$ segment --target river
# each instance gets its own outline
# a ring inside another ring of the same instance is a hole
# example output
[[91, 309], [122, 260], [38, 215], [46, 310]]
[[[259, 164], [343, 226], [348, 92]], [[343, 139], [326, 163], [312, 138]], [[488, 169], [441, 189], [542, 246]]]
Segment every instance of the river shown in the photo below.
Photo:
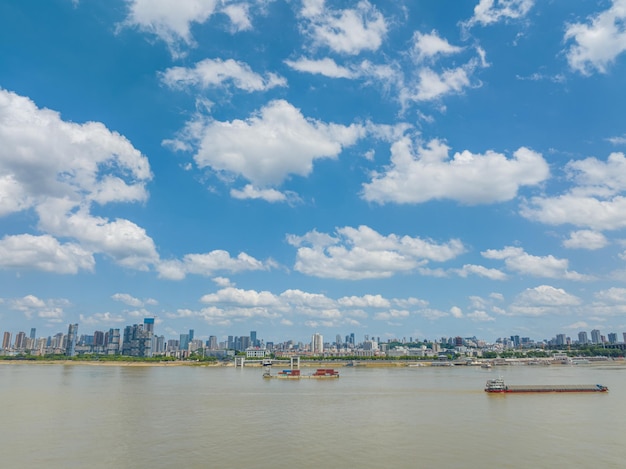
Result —
[[[175, 467], [278, 468], [348, 467], [369, 468], [462, 468], [625, 467], [626, 449], [621, 424], [626, 413], [626, 365], [528, 366], [497, 367], [490, 370], [473, 367], [342, 368], [339, 380], [263, 380], [261, 368], [120, 366], [1, 364], [0, 369], [0, 453], [3, 467], [100, 468], [167, 468]], [[609, 393], [568, 393], [491, 395], [482, 391], [487, 379], [501, 375], [510, 384], [602, 384], [609, 387]]]

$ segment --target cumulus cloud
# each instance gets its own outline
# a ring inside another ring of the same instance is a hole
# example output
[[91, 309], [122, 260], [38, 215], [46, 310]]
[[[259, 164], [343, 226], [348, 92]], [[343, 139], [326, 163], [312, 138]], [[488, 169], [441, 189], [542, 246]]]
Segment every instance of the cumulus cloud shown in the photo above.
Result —
[[334, 10], [326, 7], [324, 0], [303, 0], [300, 15], [305, 21], [302, 27], [302, 32], [307, 35], [315, 46], [322, 47], [327, 47], [335, 53], [355, 55], [365, 50], [375, 51], [380, 47], [387, 32], [387, 24], [382, 14], [368, 0], [362, 0], [357, 3], [355, 8], [339, 10]]
[[223, 87], [230, 83], [237, 88], [247, 92], [264, 91], [279, 86], [286, 86], [286, 80], [278, 75], [271, 73], [264, 77], [253, 71], [248, 64], [230, 59], [224, 60], [219, 59], [205, 59], [197, 63], [192, 67], [171, 67], [161, 74], [161, 79], [166, 85], [173, 88], [195, 87], [203, 89]]
[[360, 308], [367, 307], [382, 308], [386, 308], [390, 307], [390, 301], [384, 298], [380, 295], [365, 295], [361, 297], [354, 296], [348, 297], [343, 297], [338, 299], [338, 304], [344, 307], [353, 307]]
[[143, 32], [154, 35], [166, 43], [173, 57], [178, 58], [186, 55], [186, 48], [195, 47], [196, 42], [192, 34], [191, 29], [194, 24], [203, 24], [216, 14], [223, 14], [230, 20], [230, 33], [252, 29], [252, 14], [251, 9], [256, 6], [260, 9], [264, 8], [267, 0], [230, 0], [226, 2], [215, 0], [179, 0], [175, 1], [165, 0], [125, 0], [128, 6], [127, 15], [120, 27], [136, 28]]
[[595, 250], [600, 249], [608, 245], [608, 241], [602, 233], [590, 230], [578, 230], [570, 233], [570, 238], [563, 240], [563, 246], [572, 249], [580, 249]]
[[449, 147], [439, 140], [432, 140], [426, 145], [414, 150], [412, 142], [407, 136], [392, 144], [391, 153], [391, 164], [381, 173], [373, 172], [371, 182], [363, 184], [363, 198], [368, 201], [380, 203], [420, 203], [435, 199], [451, 199], [466, 204], [476, 204], [501, 202], [513, 199], [521, 186], [535, 186], [549, 177], [549, 167], [541, 155], [526, 148], [520, 148], [513, 155], [513, 159], [492, 151], [482, 154], [474, 154], [466, 150], [449, 158]]
[[231, 257], [227, 251], [219, 250], [215, 250], [208, 253], [202, 254], [188, 254], [184, 256], [182, 260], [176, 260], [162, 261], [156, 266], [160, 277], [172, 280], [181, 280], [185, 278], [187, 274], [193, 274], [207, 276], [211, 276], [218, 272], [225, 272], [236, 273], [246, 271], [262, 270], [268, 268], [266, 264], [244, 253], [240, 253], [237, 257]]
[[551, 255], [545, 256], [536, 256], [526, 253], [522, 248], [509, 246], [501, 250], [487, 250], [481, 253], [484, 258], [491, 259], [495, 259], [504, 260], [505, 265], [508, 270], [522, 274], [538, 277], [563, 279], [574, 280], [589, 280], [589, 277], [568, 269], [570, 262], [566, 259], [558, 259]]
[[[68, 243], [62, 245], [48, 237], [22, 237], [4, 238], [5, 245], [10, 242], [23, 251], [41, 251], [43, 262], [32, 267], [47, 270], [52, 265], [50, 256], [66, 256], [69, 263], [63, 272], [72, 273], [81, 269], [92, 270], [94, 263], [91, 254], [96, 252], [107, 255], [123, 266], [144, 269], [158, 257], [153, 242], [140, 227], [125, 219], [110, 220], [92, 216], [90, 212], [93, 206], [111, 203], [144, 202], [148, 196], [145, 186], [152, 176], [147, 158], [134, 148], [128, 140], [97, 122], [78, 124], [64, 121], [56, 111], [39, 108], [29, 99], [0, 88], [0, 216], [32, 209], [38, 215], [38, 229], [48, 235], [76, 240], [80, 244]], [[56, 246], [61, 248], [56, 252], [50, 251]]]
[[563, 40], [572, 42], [566, 52], [567, 59], [571, 69], [585, 75], [590, 75], [595, 71], [606, 73], [609, 67], [626, 49], [626, 0], [613, 0], [611, 5], [608, 9], [588, 18], [588, 22], [568, 24]]
[[509, 312], [514, 315], [535, 316], [542, 316], [548, 314], [563, 314], [570, 312], [571, 308], [581, 304], [581, 300], [577, 297], [566, 292], [565, 290], [547, 285], [541, 285], [534, 288], [528, 288], [517, 296], [509, 308]]
[[438, 55], [446, 55], [455, 54], [461, 52], [464, 48], [451, 45], [445, 38], [441, 38], [435, 30], [428, 34], [425, 34], [418, 31], [413, 34], [413, 52], [418, 60], [421, 60], [434, 57]]
[[94, 271], [95, 260], [92, 254], [74, 243], [68, 243], [62, 244], [52, 236], [47, 235], [35, 236], [27, 234], [6, 236], [0, 240], [0, 268], [10, 270], [27, 270], [31, 269], [63, 274], [75, 274], [81, 270]]
[[80, 325], [88, 326], [86, 325], [94, 326], [116, 324], [124, 323], [127, 319], [122, 315], [116, 315], [109, 312], [102, 313], [95, 313], [91, 315], [85, 315], [81, 314], [79, 315]]
[[257, 292], [253, 290], [245, 290], [232, 287], [228, 287], [218, 291], [217, 293], [209, 294], [203, 296], [200, 301], [204, 303], [226, 303], [249, 307], [264, 306], [272, 306], [278, 304], [278, 298], [270, 292], [266, 291]]
[[530, 219], [553, 225], [570, 224], [581, 227], [589, 228], [596, 231], [621, 229], [626, 226], [626, 198], [623, 194], [626, 190], [626, 158], [623, 153], [611, 153], [605, 162], [594, 158], [589, 158], [582, 160], [569, 162], [565, 168], [567, 177], [574, 182], [574, 187], [565, 193], [554, 197], [534, 197], [520, 209], [521, 215]]
[[69, 301], [64, 299], [50, 299], [44, 300], [32, 295], [23, 296], [25, 297], [12, 299], [8, 303], [8, 307], [13, 310], [22, 312], [29, 321], [35, 318], [45, 319], [48, 323], [58, 323], [62, 322], [64, 315], [64, 308], [70, 305]]
[[123, 293], [117, 293], [111, 296], [113, 300], [121, 302], [129, 306], [137, 308], [141, 308], [147, 305], [155, 305], [159, 303], [155, 300], [150, 298], [143, 300], [136, 298], [129, 294]]
[[242, 200], [249, 199], [259, 199], [271, 203], [293, 201], [299, 200], [299, 198], [294, 194], [290, 192], [284, 193], [274, 189], [259, 189], [248, 183], [243, 189], [231, 189], [230, 193], [231, 197]]
[[297, 271], [317, 277], [356, 280], [370, 278], [381, 278], [390, 277], [397, 273], [411, 271], [432, 261], [437, 262], [444, 262], [454, 258], [466, 250], [460, 240], [452, 240], [441, 245], [429, 240], [424, 240], [418, 237], [400, 236], [393, 234], [385, 236], [366, 226], [359, 226], [358, 228], [346, 227], [338, 228], [333, 236], [313, 231], [302, 236], [288, 235], [287, 240], [291, 245], [298, 248], [295, 267]]
[[491, 316], [486, 312], [481, 310], [476, 310], [478, 311], [474, 311], [471, 313], [467, 314], [467, 318], [471, 319], [472, 321], [479, 322], [486, 322], [495, 321], [495, 318]]
[[325, 58], [316, 60], [312, 59], [301, 58], [297, 60], [286, 60], [285, 62], [288, 66], [296, 71], [322, 75], [331, 78], [353, 78], [358, 75], [348, 68], [338, 65], [332, 58]]
[[180, 137], [197, 146], [197, 151], [194, 157], [196, 164], [201, 168], [209, 167], [216, 171], [223, 171], [242, 177], [251, 182], [257, 187], [279, 184], [291, 175], [307, 176], [312, 172], [314, 160], [325, 158], [336, 158], [344, 147], [352, 145], [363, 135], [364, 129], [357, 125], [346, 126], [318, 121], [305, 118], [299, 110], [285, 100], [277, 100], [271, 102], [257, 113], [246, 120], [234, 120], [230, 122], [222, 122], [211, 120], [190, 122]]
[[464, 278], [470, 275], [476, 275], [482, 277], [488, 278], [492, 280], [504, 280], [507, 278], [507, 274], [497, 269], [487, 268], [483, 266], [470, 264], [466, 264], [460, 269], [456, 269], [456, 273], [460, 276]]
[[515, 20], [523, 18], [529, 13], [534, 4], [535, 0], [480, 0], [474, 9], [474, 15], [463, 25], [468, 28], [478, 24], [484, 26], [494, 24], [503, 21]]

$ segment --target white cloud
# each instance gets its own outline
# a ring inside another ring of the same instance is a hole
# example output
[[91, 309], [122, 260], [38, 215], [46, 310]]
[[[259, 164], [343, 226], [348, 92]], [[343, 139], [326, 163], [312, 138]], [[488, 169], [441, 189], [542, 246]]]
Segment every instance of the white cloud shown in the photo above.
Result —
[[478, 265], [466, 264], [461, 269], [457, 269], [456, 271], [458, 275], [464, 278], [471, 274], [491, 279], [492, 280], [504, 280], [508, 277], [505, 273], [497, 269], [493, 269], [487, 268], [483, 266]]
[[400, 237], [394, 234], [384, 236], [366, 226], [361, 226], [357, 228], [345, 227], [337, 229], [335, 236], [320, 233], [313, 231], [302, 236], [288, 235], [287, 242], [298, 248], [295, 269], [300, 272], [317, 277], [355, 280], [369, 278], [385, 278], [400, 272], [408, 272], [431, 261], [442, 262], [452, 259], [466, 250], [460, 241], [452, 240], [444, 244], [438, 244], [430, 240], [405, 236]]
[[53, 299], [43, 300], [33, 295], [27, 295], [21, 298], [16, 298], [9, 301], [8, 305], [10, 309], [22, 312], [27, 319], [39, 318], [44, 319], [50, 323], [60, 323], [64, 315], [64, 307], [69, 306], [69, 301], [62, 299]]
[[417, 92], [413, 98], [416, 101], [430, 101], [450, 93], [459, 93], [465, 88], [469, 86], [470, 82], [467, 71], [461, 67], [443, 71], [442, 73], [438, 73], [428, 67], [424, 67], [419, 71], [418, 76]]
[[264, 200], [271, 203], [288, 201], [287, 195], [275, 189], [258, 189], [248, 183], [242, 190], [235, 189], [231, 189], [230, 196], [236, 199], [257, 199]]
[[94, 271], [95, 260], [92, 254], [74, 243], [61, 244], [54, 237], [47, 235], [35, 236], [27, 234], [6, 236], [0, 240], [0, 268], [7, 269], [27, 270], [32, 269], [63, 274], [74, 274], [81, 270]]
[[354, 9], [335, 10], [327, 9], [324, 0], [303, 0], [300, 16], [308, 22], [303, 26], [303, 32], [309, 35], [315, 46], [325, 46], [337, 53], [355, 55], [364, 50], [375, 51], [380, 47], [387, 31], [387, 24], [382, 14], [370, 3], [366, 0], [359, 1]]
[[250, 17], [249, 5], [242, 3], [240, 4], [227, 4], [222, 8], [222, 12], [231, 20], [233, 32], [245, 31], [252, 29], [252, 25]]
[[567, 259], [558, 259], [551, 255], [545, 256], [536, 256], [526, 253], [522, 248], [509, 246], [501, 250], [488, 250], [481, 253], [483, 257], [490, 259], [496, 259], [503, 260], [508, 270], [522, 274], [538, 277], [577, 280], [587, 280], [590, 278], [577, 272], [568, 270], [569, 262]]
[[205, 59], [196, 63], [194, 67], [171, 67], [161, 74], [161, 78], [166, 85], [173, 88], [196, 87], [203, 89], [214, 87], [222, 87], [231, 82], [236, 88], [249, 92], [258, 91], [264, 91], [274, 87], [287, 85], [286, 79], [271, 73], [264, 77], [252, 71], [248, 64], [230, 59], [224, 60], [219, 59]]
[[130, 306], [137, 308], [141, 308], [147, 305], [155, 305], [159, 303], [155, 300], [150, 298], [143, 300], [134, 297], [128, 294], [124, 293], [117, 293], [111, 296], [111, 298], [116, 301], [118, 301]]
[[610, 137], [606, 139], [608, 141], [614, 145], [626, 145], [626, 135], [622, 135], [620, 136]]
[[609, 67], [619, 55], [626, 51], [626, 0], [613, 0], [611, 7], [589, 18], [587, 23], [576, 23], [568, 25], [564, 37], [564, 41], [573, 41], [566, 53], [570, 67], [584, 75], [589, 75], [595, 71], [606, 73]]
[[568, 178], [575, 182], [575, 186], [568, 192], [555, 197], [534, 197], [525, 205], [521, 208], [520, 212], [524, 217], [553, 225], [570, 224], [598, 231], [603, 230], [612, 230], [626, 227], [626, 199], [622, 194], [626, 189], [626, 158], [623, 153], [611, 153], [605, 162], [592, 158], [569, 162], [565, 168]]
[[232, 287], [228, 287], [218, 291], [216, 293], [204, 295], [200, 301], [204, 303], [233, 304], [246, 307], [256, 307], [260, 306], [264, 307], [277, 305], [279, 300], [276, 296], [269, 292], [265, 291], [257, 292], [253, 290], [245, 290]]
[[[141, 228], [127, 220], [119, 219], [114, 221], [90, 215], [91, 207], [96, 204], [102, 205], [113, 202], [144, 202], [147, 198], [146, 184], [152, 177], [147, 158], [131, 145], [128, 140], [97, 122], [79, 124], [63, 121], [58, 113], [47, 109], [40, 109], [28, 98], [0, 89], [0, 191], [0, 216], [31, 209], [39, 216], [38, 228], [46, 234], [78, 240], [81, 246], [66, 243], [58, 254], [73, 257], [75, 266], [70, 262], [69, 271], [75, 268], [93, 268], [93, 262], [89, 256], [94, 252], [105, 253], [123, 266], [144, 269], [158, 257], [152, 241]], [[22, 237], [13, 239], [24, 247], [28, 244], [35, 249], [51, 248], [54, 242], [47, 238]]]
[[413, 38], [413, 51], [419, 61], [427, 58], [431, 58], [440, 55], [449, 55], [461, 52], [464, 48], [451, 45], [446, 39], [442, 38], [434, 30], [429, 34], [424, 34], [420, 32], [415, 32]]
[[537, 185], [549, 177], [548, 165], [541, 155], [523, 147], [517, 150], [510, 159], [501, 154], [489, 151], [482, 155], [472, 153], [466, 150], [449, 158], [449, 147], [438, 140], [432, 140], [425, 146], [418, 148], [415, 155], [412, 143], [407, 136], [392, 145], [391, 152], [391, 163], [383, 173], [372, 173], [372, 182], [363, 184], [363, 196], [366, 200], [379, 203], [393, 202], [398, 203], [419, 203], [434, 199], [453, 199], [465, 204], [496, 203], [511, 200], [516, 196], [520, 187]]
[[563, 246], [572, 249], [580, 249], [595, 250], [600, 249], [608, 245], [608, 241], [602, 233], [589, 230], [581, 230], [577, 231], [571, 232], [569, 238], [563, 241]]
[[185, 278], [187, 274], [193, 274], [207, 276], [211, 276], [220, 271], [235, 273], [246, 271], [262, 270], [268, 268], [264, 263], [244, 253], [240, 253], [237, 257], [231, 257], [227, 251], [219, 250], [215, 250], [208, 253], [202, 254], [188, 254], [184, 256], [182, 260], [178, 260], [162, 261], [156, 266], [160, 277], [172, 280], [181, 280]]
[[182, 55], [182, 45], [193, 46], [195, 42], [190, 31], [192, 23], [205, 23], [215, 11], [218, 0], [178, 0], [174, 2], [167, 0], [126, 0], [128, 7], [128, 15], [123, 24], [125, 26], [136, 27], [143, 31], [154, 34], [167, 43], [174, 57]]
[[547, 285], [541, 285], [537, 287], [527, 289], [518, 295], [508, 309], [509, 314], [514, 315], [529, 316], [562, 315], [572, 312], [572, 308], [581, 305], [581, 299], [566, 292], [565, 290]]
[[454, 306], [450, 309], [450, 313], [453, 317], [458, 319], [463, 318], [463, 314], [462, 309], [456, 306]]
[[339, 66], [332, 58], [326, 58], [317, 60], [302, 58], [295, 61], [287, 60], [285, 62], [288, 66], [296, 71], [322, 75], [331, 78], [353, 78], [357, 75], [355, 72], [345, 67]]
[[222, 122], [210, 120], [207, 122], [191, 121], [181, 136], [199, 145], [194, 158], [200, 168], [210, 167], [216, 171], [225, 171], [245, 178], [258, 187], [278, 184], [291, 175], [307, 176], [312, 172], [314, 160], [325, 158], [336, 158], [345, 146], [353, 145], [364, 133], [364, 129], [356, 125], [346, 126], [335, 124], [328, 124], [304, 117], [301, 111], [282, 99], [271, 102], [247, 120], [234, 120], [230, 122]]
[[391, 320], [395, 320], [407, 318], [410, 316], [410, 312], [406, 310], [397, 310], [393, 309], [388, 311], [376, 313], [374, 316], [374, 319], [387, 321]]
[[594, 230], [614, 230], [626, 227], [626, 198], [621, 196], [614, 197], [607, 200], [599, 200], [595, 198], [567, 194], [552, 198], [532, 198], [529, 204], [523, 207], [520, 211], [521, 215], [529, 219], [552, 225], [571, 224], [577, 226], [590, 228]]
[[390, 301], [384, 298], [380, 295], [370, 295], [368, 294], [361, 297], [354, 296], [348, 297], [343, 297], [337, 300], [338, 304], [344, 307], [355, 308], [362, 308], [366, 307], [377, 308], [386, 308], [390, 307]]
[[471, 19], [464, 23], [464, 26], [469, 27], [478, 24], [484, 26], [497, 23], [498, 22], [519, 19], [525, 17], [533, 6], [535, 0], [480, 0], [474, 9], [474, 14]]
[[613, 287], [606, 290], [599, 291], [595, 293], [595, 297], [599, 300], [607, 303], [616, 304], [626, 304], [626, 288]]
[[95, 313], [89, 316], [81, 314], [79, 315], [80, 325], [88, 325], [92, 326], [103, 325], [118, 324], [122, 323], [126, 321], [125, 317], [121, 315], [115, 315], [109, 312], [103, 313]]
[[467, 314], [467, 318], [471, 319], [472, 321], [479, 322], [486, 322], [495, 321], [495, 318], [491, 316], [486, 312], [481, 310], [478, 310], [471, 313]]

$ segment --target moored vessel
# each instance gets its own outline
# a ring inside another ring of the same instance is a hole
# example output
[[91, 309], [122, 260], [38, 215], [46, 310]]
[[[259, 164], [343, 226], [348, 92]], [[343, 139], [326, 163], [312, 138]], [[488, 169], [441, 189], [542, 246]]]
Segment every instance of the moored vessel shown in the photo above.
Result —
[[297, 369], [284, 369], [276, 374], [272, 374], [270, 369], [268, 367], [263, 374], [263, 378], [269, 379], [273, 378], [280, 379], [332, 379], [339, 378], [339, 372], [333, 369], [318, 369], [312, 374], [304, 375]]
[[485, 391], [489, 393], [531, 393], [554, 392], [608, 392], [608, 387], [599, 384], [581, 385], [557, 384], [559, 385], [507, 385], [502, 377], [496, 378], [487, 380]]

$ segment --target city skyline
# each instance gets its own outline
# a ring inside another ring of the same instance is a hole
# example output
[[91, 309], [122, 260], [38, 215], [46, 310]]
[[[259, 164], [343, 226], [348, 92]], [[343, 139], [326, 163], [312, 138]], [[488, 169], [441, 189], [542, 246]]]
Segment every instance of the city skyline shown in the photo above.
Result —
[[333, 336], [339, 332], [396, 337], [477, 336], [489, 341], [513, 335], [546, 339], [558, 332], [575, 338], [580, 331], [626, 331], [626, 140], [624, 79], [626, 72], [626, 0], [539, 2], [534, 0], [412, 1], [237, 0], [107, 1], [53, 0], [32, 5], [15, 0], [0, 6], [0, 329], [27, 332], [33, 326], [48, 337], [68, 323], [102, 331], [154, 317], [154, 329], [173, 338], [191, 329], [225, 337], [229, 331], [263, 331], [263, 338]]

